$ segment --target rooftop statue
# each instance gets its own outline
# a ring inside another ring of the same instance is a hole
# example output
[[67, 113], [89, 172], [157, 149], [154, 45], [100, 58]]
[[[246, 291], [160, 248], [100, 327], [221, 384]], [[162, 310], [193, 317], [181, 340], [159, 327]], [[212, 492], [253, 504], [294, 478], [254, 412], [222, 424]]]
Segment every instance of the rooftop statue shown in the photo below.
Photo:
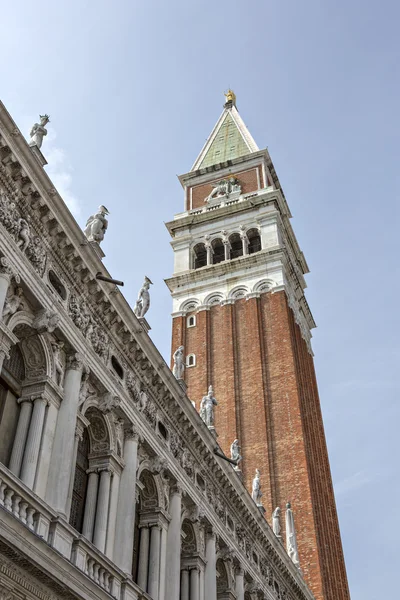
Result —
[[94, 215], [90, 216], [86, 224], [86, 229], [85, 227], [84, 233], [89, 242], [94, 241], [100, 243], [103, 239], [108, 226], [108, 222], [105, 216], [109, 214], [107, 207], [101, 205], [98, 210]]
[[286, 513], [285, 517], [286, 525], [286, 541], [287, 551], [290, 558], [299, 570], [300, 566], [298, 551], [296, 534], [295, 529], [293, 511], [292, 512], [290, 501], [286, 505]]
[[252, 483], [252, 498], [254, 502], [255, 502], [257, 506], [262, 506], [261, 501], [262, 494], [261, 490], [260, 479], [260, 470], [256, 468], [255, 475], [255, 476]]
[[236, 96], [234, 92], [230, 89], [226, 92], [228, 93], [224, 93], [224, 94], [226, 98], [226, 102], [231, 102], [234, 104], [236, 104]]
[[242, 459], [242, 457], [240, 453], [240, 449], [239, 440], [235, 439], [230, 448], [231, 458], [231, 460], [236, 461], [236, 463], [235, 470], [239, 470], [239, 464]]
[[217, 406], [218, 404], [213, 394], [213, 389], [210, 384], [207, 396], [203, 396], [200, 406], [200, 416], [205, 423], [209, 427], [214, 427], [214, 406]]
[[173, 374], [178, 380], [183, 379], [183, 375], [185, 367], [184, 360], [184, 346], [179, 346], [177, 350], [174, 352], [173, 357], [174, 362], [173, 369]]
[[150, 279], [146, 275], [144, 281], [144, 282], [139, 292], [137, 301], [136, 302], [134, 310], [134, 314], [139, 318], [143, 318], [149, 309], [150, 305], [150, 299], [149, 288], [152, 283]]
[[49, 116], [46, 114], [44, 115], [40, 115], [40, 123], [35, 123], [32, 128], [30, 133], [31, 141], [29, 142], [29, 146], [36, 146], [39, 148], [41, 148], [43, 140], [43, 137], [47, 135], [47, 130], [45, 126], [50, 120]]
[[281, 539], [281, 537], [280, 532], [281, 534], [280, 515], [281, 511], [280, 507], [277, 507], [274, 511], [272, 515], [272, 528], [274, 533], [277, 538]]

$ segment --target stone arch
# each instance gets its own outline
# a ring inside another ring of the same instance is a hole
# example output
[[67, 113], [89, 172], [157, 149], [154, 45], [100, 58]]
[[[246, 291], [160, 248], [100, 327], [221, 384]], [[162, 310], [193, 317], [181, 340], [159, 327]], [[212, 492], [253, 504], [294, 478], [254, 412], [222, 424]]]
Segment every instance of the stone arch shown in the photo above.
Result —
[[261, 250], [262, 249], [261, 238], [260, 232], [258, 228], [253, 228], [247, 229], [246, 233], [248, 240], [248, 248], [249, 254], [252, 254]]
[[230, 247], [230, 258], [233, 259], [238, 257], [243, 256], [243, 244], [242, 239], [240, 235], [240, 233], [236, 232], [232, 232], [229, 237]]
[[191, 254], [192, 254], [192, 268], [197, 269], [203, 267], [207, 265], [207, 250], [205, 244], [200, 241], [193, 246]]
[[212, 261], [213, 264], [217, 264], [225, 260], [225, 251], [224, 244], [223, 240], [219, 237], [217, 237], [212, 240], [211, 245], [213, 250]]
[[184, 312], [187, 313], [196, 310], [200, 303], [198, 299], [194, 298], [192, 298], [183, 302], [180, 307], [180, 312]]
[[141, 473], [139, 477], [139, 481], [141, 482], [142, 486], [139, 497], [140, 499], [140, 508], [141, 510], [158, 508], [160, 504], [160, 500], [159, 487], [157, 484], [157, 476], [153, 475], [147, 468], [143, 468]]
[[206, 305], [210, 305], [210, 306], [219, 304], [225, 299], [223, 294], [220, 292], [213, 292], [206, 297], [204, 303]]
[[182, 549], [181, 551], [183, 556], [189, 557], [194, 555], [199, 552], [199, 545], [195, 529], [193, 525], [189, 519], [184, 518], [182, 525]]
[[249, 292], [249, 289], [245, 286], [241, 285], [243, 286], [237, 286], [232, 289], [229, 293], [229, 299], [233, 299], [235, 300], [243, 298], [245, 298]]
[[19, 340], [18, 344], [22, 353], [24, 359], [26, 370], [26, 379], [30, 380], [40, 378], [51, 377], [54, 367], [53, 363], [51, 347], [45, 336], [38, 334], [25, 322], [14, 323], [13, 333]]
[[90, 422], [87, 428], [90, 442], [90, 454], [102, 454], [110, 450], [112, 437], [110, 430], [110, 426], [108, 421], [98, 408], [92, 406], [85, 412], [85, 418]]
[[255, 292], [261, 293], [269, 291], [274, 287], [275, 287], [275, 282], [271, 279], [263, 279], [255, 284], [252, 291]]

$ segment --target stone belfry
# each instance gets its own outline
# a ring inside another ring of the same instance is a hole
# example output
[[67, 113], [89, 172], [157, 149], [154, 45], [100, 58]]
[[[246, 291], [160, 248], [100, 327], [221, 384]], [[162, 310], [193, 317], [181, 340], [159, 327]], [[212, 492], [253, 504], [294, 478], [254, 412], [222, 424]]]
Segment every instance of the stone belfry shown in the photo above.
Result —
[[[190, 172], [179, 177], [184, 190], [184, 210], [167, 224], [174, 253], [174, 275], [166, 281], [173, 299], [172, 353], [183, 345], [185, 360], [184, 379], [188, 394], [198, 410], [201, 399], [211, 384], [218, 403], [215, 409], [215, 426], [220, 447], [228, 456], [231, 443], [238, 438], [243, 458], [241, 465], [245, 486], [250, 492], [255, 470], [259, 468], [263, 503], [268, 520], [277, 506], [283, 508], [290, 499], [295, 518], [300, 564], [305, 580], [318, 600], [345, 600], [350, 599], [310, 341], [314, 321], [304, 294], [307, 264], [292, 229], [290, 211], [268, 151], [259, 149], [238, 112], [234, 92], [228, 91], [222, 114]], [[282, 521], [282, 539], [285, 539], [285, 526]]]

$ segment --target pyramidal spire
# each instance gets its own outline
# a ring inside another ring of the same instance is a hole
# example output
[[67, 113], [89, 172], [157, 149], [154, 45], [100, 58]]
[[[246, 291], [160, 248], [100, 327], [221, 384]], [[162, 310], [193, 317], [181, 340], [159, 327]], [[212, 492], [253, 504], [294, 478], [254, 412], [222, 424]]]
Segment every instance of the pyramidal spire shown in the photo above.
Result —
[[226, 100], [223, 111], [212, 132], [191, 169], [193, 171], [208, 167], [250, 154], [259, 150], [257, 145], [243, 121], [236, 107], [236, 96], [231, 89], [225, 94]]

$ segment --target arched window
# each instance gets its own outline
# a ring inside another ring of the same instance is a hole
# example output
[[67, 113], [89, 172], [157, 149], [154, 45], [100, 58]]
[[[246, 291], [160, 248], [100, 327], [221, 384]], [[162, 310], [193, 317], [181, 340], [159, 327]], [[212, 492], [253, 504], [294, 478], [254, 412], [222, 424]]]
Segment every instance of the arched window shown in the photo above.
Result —
[[249, 245], [248, 249], [250, 255], [261, 250], [261, 239], [260, 234], [258, 229], [254, 228], [251, 229], [247, 231], [247, 236], [249, 240]]
[[233, 259], [239, 257], [243, 255], [243, 243], [239, 233], [235, 233], [231, 235], [229, 239], [231, 246], [230, 258]]
[[225, 260], [225, 254], [223, 241], [220, 239], [216, 239], [212, 241], [213, 255], [212, 260], [213, 264], [217, 264]]
[[0, 462], [9, 467], [12, 450], [20, 412], [21, 408], [18, 402], [21, 392], [22, 384], [25, 378], [25, 367], [24, 360], [18, 344], [11, 348], [9, 359], [4, 360], [0, 381]]
[[189, 354], [187, 357], [186, 362], [186, 366], [189, 367], [194, 367], [196, 364], [196, 358], [195, 354]]
[[195, 315], [191, 315], [187, 317], [187, 328], [196, 326], [196, 317]]
[[194, 246], [193, 252], [194, 254], [194, 268], [197, 269], [207, 265], [207, 253], [206, 249], [205, 244], [201, 243], [199, 243]]

